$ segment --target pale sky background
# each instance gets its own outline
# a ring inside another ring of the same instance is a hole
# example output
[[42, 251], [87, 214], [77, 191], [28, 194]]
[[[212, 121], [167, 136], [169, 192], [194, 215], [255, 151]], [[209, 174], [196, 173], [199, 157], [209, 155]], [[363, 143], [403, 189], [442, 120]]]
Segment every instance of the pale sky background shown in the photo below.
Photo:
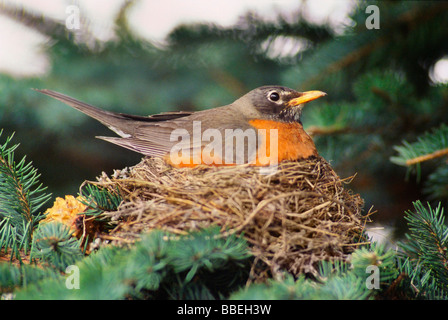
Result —
[[[223, 26], [230, 26], [236, 23], [240, 17], [250, 10], [267, 19], [275, 19], [278, 13], [288, 17], [288, 13], [297, 10], [301, 4], [312, 20], [317, 21], [328, 20], [337, 30], [344, 24], [350, 23], [345, 14], [355, 5], [354, 0], [216, 0], [141, 0], [130, 10], [128, 18], [130, 26], [139, 36], [163, 45], [164, 38], [173, 28], [182, 23], [204, 22], [213, 23]], [[49, 62], [41, 48], [49, 40], [37, 32], [18, 23], [0, 14], [0, 72], [6, 72], [17, 77], [36, 76], [42, 75], [49, 69]], [[124, 0], [0, 0], [0, 4], [6, 3], [33, 9], [37, 13], [64, 21], [68, 15], [66, 11], [67, 6], [74, 4], [81, 8], [81, 14], [85, 15], [90, 24], [91, 31], [99, 40], [106, 40], [113, 36], [113, 21]], [[448, 82], [448, 57], [437, 63], [431, 75], [432, 79], [437, 82]], [[300, 49], [294, 44], [282, 43], [282, 50], [289, 50], [291, 54]], [[274, 52], [273, 54], [288, 54], [288, 52]]]

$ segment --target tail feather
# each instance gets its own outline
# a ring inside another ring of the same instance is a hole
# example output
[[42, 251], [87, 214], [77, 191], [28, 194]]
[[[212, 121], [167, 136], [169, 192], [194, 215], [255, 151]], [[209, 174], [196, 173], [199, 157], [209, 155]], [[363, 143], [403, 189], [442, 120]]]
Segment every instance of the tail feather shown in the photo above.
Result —
[[167, 112], [146, 117], [131, 115], [103, 110], [92, 105], [88, 104], [66, 95], [47, 89], [33, 89], [58, 100], [72, 107], [97, 120], [119, 135], [122, 138], [114, 137], [96, 137], [101, 139], [128, 149], [147, 155], [154, 155], [158, 156], [168, 153], [174, 142], [172, 142], [170, 136], [173, 131], [177, 126], [169, 121], [189, 116], [193, 112]]
[[126, 118], [123, 114], [103, 110], [89, 104], [83, 102], [71, 97], [51, 90], [45, 89], [42, 90], [38, 89], [34, 89], [37, 91], [44, 94], [54, 98], [72, 107], [97, 120], [119, 135], [124, 138], [130, 137], [133, 132], [132, 127], [126, 122], [122, 120]]

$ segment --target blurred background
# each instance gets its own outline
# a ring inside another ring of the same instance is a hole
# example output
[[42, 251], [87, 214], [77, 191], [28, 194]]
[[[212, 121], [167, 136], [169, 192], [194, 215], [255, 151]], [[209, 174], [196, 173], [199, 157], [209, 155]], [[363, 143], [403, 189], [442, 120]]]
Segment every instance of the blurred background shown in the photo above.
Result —
[[307, 131], [312, 134], [321, 155], [330, 162], [342, 178], [355, 176], [349, 187], [366, 199], [365, 211], [376, 210], [372, 220], [394, 228], [403, 224], [403, 212], [411, 208], [414, 200], [445, 201], [448, 196], [446, 159], [423, 165], [416, 171], [393, 159], [403, 141], [416, 141], [426, 132], [442, 126], [448, 119], [448, 1], [258, 0], [209, 1], [205, 0], [83, 0], [76, 1], [62, 0], [0, 1], [0, 112], [1, 144], [14, 132], [14, 143], [21, 143], [16, 155], [17, 159], [26, 156], [41, 173], [41, 181], [55, 197], [77, 193], [83, 180], [93, 180], [103, 171], [111, 175], [114, 170], [138, 164], [140, 155], [93, 137], [114, 134], [97, 122], [59, 102], [36, 92], [30, 88], [52, 89], [105, 109], [142, 115], [174, 110], [200, 110], [230, 103], [246, 92], [261, 85], [276, 84], [300, 90], [323, 90], [329, 95], [312, 103], [304, 111], [303, 122]]

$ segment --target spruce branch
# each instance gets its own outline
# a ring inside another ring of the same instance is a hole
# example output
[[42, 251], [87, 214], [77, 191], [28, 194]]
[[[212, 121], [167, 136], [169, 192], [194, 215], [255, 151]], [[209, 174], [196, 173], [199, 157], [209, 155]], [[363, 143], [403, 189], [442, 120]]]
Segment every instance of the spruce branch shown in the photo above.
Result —
[[404, 166], [410, 166], [441, 157], [448, 154], [448, 126], [442, 123], [439, 128], [435, 128], [430, 132], [428, 132], [417, 138], [417, 142], [411, 143], [404, 141], [402, 146], [395, 146], [394, 148], [398, 153], [398, 155], [391, 158], [391, 162]]
[[401, 146], [395, 146], [394, 148], [397, 152], [399, 154], [390, 158], [391, 162], [401, 166], [405, 166], [409, 168], [409, 170], [415, 170], [419, 178], [421, 170], [420, 165], [423, 162], [438, 159], [448, 155], [448, 126], [441, 123], [440, 127], [436, 128], [429, 132], [424, 133], [423, 135], [417, 138], [417, 141], [410, 143], [404, 140]]
[[49, 268], [41, 268], [41, 267], [24, 264], [18, 266], [12, 265], [8, 263], [0, 263], [0, 294], [6, 293], [10, 293], [19, 288], [24, 288], [29, 285], [37, 282], [44, 279], [56, 278], [61, 275], [57, 270]]
[[82, 253], [80, 249], [80, 241], [73, 237], [69, 228], [61, 223], [57, 222], [51, 222], [47, 223], [42, 223], [37, 229], [33, 238], [33, 246], [32, 257], [48, 263], [50, 265], [59, 270], [63, 271], [69, 265], [73, 264], [82, 257]]
[[87, 200], [81, 202], [90, 208], [85, 214], [97, 216], [102, 213], [106, 211], [115, 211], [121, 203], [122, 199], [118, 191], [114, 192], [107, 188], [101, 187], [88, 183], [81, 187], [80, 195]]
[[428, 177], [428, 178], [425, 182], [423, 191], [427, 194], [430, 200], [435, 200], [448, 199], [448, 167], [445, 165], [441, 165], [434, 170]]
[[434, 152], [420, 156], [414, 157], [416, 158], [406, 160], [406, 165], [409, 166], [426, 161], [427, 161], [440, 157], [447, 155], [448, 155], [448, 148], [444, 148], [444, 149], [434, 151]]
[[407, 211], [405, 218], [408, 222], [410, 232], [406, 236], [407, 241], [399, 244], [403, 251], [403, 260], [406, 260], [402, 265], [403, 270], [411, 280], [416, 295], [428, 298], [447, 296], [448, 288], [448, 228], [445, 223], [443, 209], [440, 204], [434, 209], [428, 204], [426, 208], [419, 200], [413, 203], [415, 211]]
[[[339, 46], [331, 41], [327, 41], [317, 48], [304, 65], [300, 65], [287, 76], [290, 80], [295, 75], [301, 87], [314, 87], [318, 81], [325, 81], [324, 79], [339, 73], [343, 70], [364, 66], [367, 62], [380, 61], [376, 55], [380, 53], [390, 52], [396, 46], [397, 38], [397, 33], [383, 32], [374, 32], [364, 27], [365, 17], [365, 8], [372, 2], [364, 2], [359, 5], [360, 9], [355, 11], [351, 18], [357, 23], [359, 27], [354, 29], [355, 33], [348, 33], [338, 38]], [[398, 5], [388, 7], [390, 14], [381, 17], [381, 30], [399, 30], [406, 29], [407, 33], [415, 32], [430, 21], [439, 17], [448, 7], [446, 3], [441, 3], [431, 2], [427, 5], [413, 4], [410, 8]], [[389, 59], [397, 59], [394, 52], [386, 57]], [[399, 41], [404, 42], [408, 40], [400, 35]]]
[[64, 274], [65, 270], [61, 270], [57, 277], [47, 277], [37, 282], [33, 283], [21, 290], [14, 291], [16, 300], [31, 300], [36, 298], [54, 300], [72, 300], [76, 299], [93, 300], [103, 299], [107, 300], [116, 299], [124, 299], [126, 294], [129, 290], [129, 285], [126, 284], [123, 275], [124, 271], [123, 266], [124, 253], [128, 251], [125, 249], [112, 246], [103, 248], [97, 252], [81, 260], [78, 260], [75, 265], [79, 271], [79, 289], [69, 290], [67, 287], [68, 274]]
[[397, 278], [399, 272], [396, 266], [396, 251], [388, 249], [383, 245], [380, 245], [376, 243], [372, 243], [370, 247], [365, 247], [357, 249], [352, 255], [351, 259], [353, 271], [355, 274], [364, 279], [369, 275], [365, 270], [370, 266], [374, 266], [378, 267], [381, 284], [387, 284]]
[[23, 157], [17, 164], [14, 160], [14, 151], [17, 149], [18, 145], [9, 146], [13, 136], [12, 134], [3, 145], [0, 145], [0, 249], [12, 248], [11, 258], [16, 257], [20, 259], [19, 250], [21, 249], [28, 250], [31, 244], [31, 236], [37, 224], [44, 216], [38, 211], [49, 199], [51, 195], [43, 193], [46, 189], [38, 180], [41, 175], [37, 173], [37, 169], [33, 168], [31, 162], [27, 163]]
[[363, 300], [368, 299], [372, 292], [366, 286], [363, 278], [358, 276], [350, 270], [349, 265], [344, 263], [338, 263], [324, 262], [320, 269], [320, 275], [318, 275], [318, 281], [306, 278], [302, 275], [295, 279], [290, 275], [285, 275], [285, 279], [277, 280], [270, 279], [267, 283], [259, 284], [254, 284], [235, 293], [229, 298], [232, 300], [326, 300]]
[[[73, 261], [62, 261], [63, 251], [67, 253], [75, 247], [71, 241], [61, 237], [65, 232], [62, 225], [48, 223], [39, 228], [39, 233], [36, 243], [36, 250], [52, 252], [52, 259], [46, 260], [54, 265], [72, 263], [78, 267], [80, 276], [79, 290], [66, 290], [66, 277], [62, 274], [58, 277], [50, 276], [15, 292], [17, 299], [31, 299], [37, 295], [43, 299], [123, 299], [128, 298], [141, 299], [164, 298], [187, 299], [213, 299], [226, 297], [246, 282], [250, 267], [246, 264], [249, 256], [245, 240], [234, 235], [224, 238], [217, 227], [180, 236], [157, 230], [143, 236], [142, 240], [129, 247], [106, 246], [84, 258]], [[10, 287], [18, 283], [18, 270], [8, 271], [3, 279], [0, 267], [0, 286]], [[187, 256], [193, 252], [195, 256]], [[77, 251], [72, 251], [78, 257]]]
[[185, 277], [185, 282], [190, 282], [197, 273], [202, 269], [212, 272], [224, 266], [230, 261], [237, 263], [245, 260], [249, 257], [244, 240], [240, 239], [234, 235], [230, 235], [226, 238], [220, 237], [219, 228], [212, 228], [197, 232], [193, 232], [190, 237], [185, 237], [182, 242], [177, 242], [170, 254], [172, 258], [171, 262], [176, 272], [188, 271]]
[[[361, 300], [377, 298], [382, 298], [385, 294], [389, 294], [402, 282], [402, 277], [397, 266], [397, 254], [395, 250], [388, 249], [383, 245], [374, 244], [356, 249], [352, 254], [350, 263], [338, 261], [324, 261], [320, 263], [319, 272], [314, 279], [307, 278], [303, 275], [295, 279], [287, 274], [283, 280], [270, 280], [266, 283], [262, 284], [254, 284], [233, 294], [230, 299], [265, 299], [282, 300], [289, 299], [291, 300], [302, 299], [308, 300], [313, 299]], [[368, 278], [371, 274], [368, 270], [369, 266], [374, 266], [378, 268], [378, 288], [372, 288], [367, 284], [371, 284]]]

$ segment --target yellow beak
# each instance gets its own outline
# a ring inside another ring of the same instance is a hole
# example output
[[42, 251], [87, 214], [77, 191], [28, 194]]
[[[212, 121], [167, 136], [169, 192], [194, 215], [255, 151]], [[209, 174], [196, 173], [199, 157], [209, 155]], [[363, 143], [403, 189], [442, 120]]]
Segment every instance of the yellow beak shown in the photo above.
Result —
[[291, 107], [306, 103], [319, 98], [323, 96], [326, 96], [326, 93], [321, 91], [308, 91], [303, 93], [301, 93], [303, 94], [299, 97], [292, 99], [288, 102], [288, 106]]

